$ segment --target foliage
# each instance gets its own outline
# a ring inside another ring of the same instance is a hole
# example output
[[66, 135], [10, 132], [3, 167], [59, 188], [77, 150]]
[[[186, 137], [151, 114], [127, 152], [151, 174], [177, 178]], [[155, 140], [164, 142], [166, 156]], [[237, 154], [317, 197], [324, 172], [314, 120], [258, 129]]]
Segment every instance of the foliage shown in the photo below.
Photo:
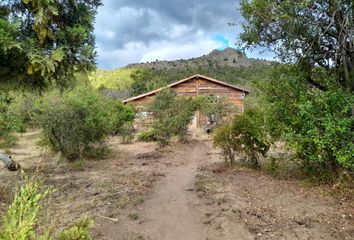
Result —
[[50, 239], [47, 232], [40, 236], [36, 233], [35, 229], [35, 225], [37, 221], [37, 217], [40, 207], [40, 202], [49, 194], [49, 190], [42, 192], [39, 189], [39, 183], [35, 181], [29, 181], [26, 185], [22, 186], [20, 190], [15, 196], [13, 201], [11, 205], [3, 217], [2, 226], [0, 230], [0, 239], [5, 240], [11, 240], [15, 239], [19, 240], [38, 239]]
[[131, 78], [131, 74], [133, 74], [134, 70], [129, 68], [120, 68], [122, 69], [106, 70], [97, 70], [93, 72], [89, 75], [89, 79], [92, 86], [96, 89], [104, 89], [121, 90], [125, 90], [130, 88], [133, 81]]
[[154, 129], [147, 129], [149, 130], [142, 131], [139, 133], [138, 138], [139, 141], [144, 141], [146, 142], [155, 141], [157, 140], [156, 133]]
[[[266, 99], [271, 105], [269, 124], [270, 131], [276, 136], [285, 139], [296, 153], [303, 163], [304, 170], [308, 173], [325, 177], [327, 171], [335, 172], [340, 168], [354, 169], [354, 146], [353, 142], [354, 136], [354, 120], [351, 113], [354, 102], [353, 96], [351, 92], [333, 84], [327, 84], [327, 91], [322, 91], [315, 88], [308, 88], [306, 82], [294, 67], [281, 67], [275, 71], [273, 80], [265, 85]], [[327, 82], [331, 82], [332, 75], [321, 74], [320, 77], [327, 79]]]
[[124, 105], [119, 101], [111, 99], [101, 95], [102, 99], [102, 104], [105, 104], [105, 109], [109, 114], [109, 121], [107, 126], [111, 135], [121, 135], [125, 133], [127, 133], [128, 129], [132, 134], [132, 123], [134, 119], [135, 115], [135, 113], [132, 107]]
[[223, 124], [231, 119], [234, 114], [241, 111], [241, 109], [237, 109], [237, 107], [232, 104], [229, 103], [227, 98], [223, 97], [211, 96], [199, 96], [194, 99], [194, 101], [198, 110], [202, 115], [207, 116], [211, 115], [211, 114], [215, 115], [215, 121], [216, 125], [220, 125]]
[[131, 88], [132, 90], [132, 95], [138, 95], [158, 88], [166, 84], [169, 80], [166, 81], [165, 75], [166, 76], [165, 72], [147, 69], [137, 69], [137, 70], [133, 72], [130, 76], [133, 81]]
[[241, 35], [241, 42], [246, 47], [254, 47], [259, 45], [272, 48], [281, 61], [291, 64], [277, 66], [268, 80], [258, 85], [264, 93], [261, 100], [269, 106], [266, 113], [267, 125], [267, 132], [275, 139], [285, 140], [298, 157], [306, 173], [328, 180], [334, 175], [338, 175], [338, 171], [353, 171], [354, 161], [353, 109], [354, 103], [353, 93], [354, 89], [354, 60], [352, 39], [353, 35], [353, 1], [346, 0], [324, 1], [317, 0], [285, 1], [245, 0], [241, 2], [242, 14], [245, 18], [244, 31]]
[[93, 239], [90, 234], [89, 229], [93, 226], [93, 222], [90, 218], [86, 217], [77, 221], [66, 229], [62, 231], [59, 235], [57, 239], [60, 240], [91, 240]]
[[119, 102], [106, 98], [94, 90], [87, 87], [79, 87], [71, 91], [67, 91], [62, 94], [55, 92], [47, 95], [39, 105], [39, 109], [38, 120], [40, 125], [43, 129], [44, 138], [44, 142], [50, 146], [54, 151], [61, 152], [63, 156], [70, 160], [75, 160], [83, 157], [85, 153], [89, 153], [91, 148], [100, 144], [109, 134], [117, 132], [125, 123], [133, 120], [134, 115], [132, 110], [124, 106]]
[[132, 142], [134, 138], [134, 130], [131, 122], [127, 122], [120, 128], [118, 133], [122, 138], [122, 142], [126, 144]]
[[196, 106], [192, 99], [182, 98], [184, 97], [178, 97], [174, 91], [170, 89], [164, 89], [157, 94], [155, 98], [150, 107], [150, 109], [153, 113], [154, 122], [153, 123], [153, 128], [155, 132], [155, 136], [160, 147], [168, 145], [172, 136], [177, 136], [181, 141], [185, 140], [188, 128], [191, 122], [193, 117], [196, 110]]
[[21, 132], [25, 132], [27, 127], [30, 126], [34, 126], [36, 125], [34, 116], [36, 111], [35, 106], [34, 104], [37, 99], [39, 96], [36, 92], [32, 93], [27, 91], [25, 92], [16, 92], [12, 91], [11, 90], [10, 95], [12, 99], [11, 103], [9, 106], [9, 111], [13, 116], [17, 116], [20, 120], [21, 121], [21, 125], [19, 129], [17, 129]]
[[267, 153], [271, 145], [271, 142], [265, 130], [263, 114], [257, 109], [247, 109], [244, 114], [235, 116], [232, 122], [217, 129], [214, 138], [214, 145], [221, 148], [225, 159], [230, 165], [234, 165], [237, 154], [243, 154], [246, 156], [246, 160], [254, 167], [258, 166], [259, 155], [266, 156]]
[[[3, 216], [2, 221], [2, 225], [0, 228], [0, 240], [29, 240], [33, 239], [44, 240], [49, 240], [53, 239], [49, 230], [45, 230], [43, 233], [39, 234], [36, 228], [38, 221], [38, 213], [39, 213], [42, 200], [51, 193], [51, 189], [44, 191], [40, 190], [41, 186], [38, 181], [31, 179], [26, 179], [26, 184], [20, 188], [19, 192], [15, 196], [11, 205], [7, 211]], [[94, 239], [90, 236], [89, 230], [93, 223], [91, 219], [87, 218], [83, 218], [62, 231], [56, 239], [61, 240], [75, 240], [79, 239], [86, 240]]]
[[352, 0], [333, 0], [329, 1], [317, 0], [301, 0], [297, 1], [287, 0], [282, 1], [272, 0], [243, 0], [241, 3], [241, 10], [242, 14], [245, 19], [244, 26], [244, 31], [241, 35], [241, 40], [246, 47], [250, 47], [259, 45], [271, 48], [275, 51], [281, 60], [291, 63], [296, 63], [306, 75], [305, 80], [323, 90], [326, 89], [321, 79], [314, 79], [315, 74], [312, 70], [319, 66], [332, 71], [336, 74], [336, 81], [338, 85], [348, 89], [354, 90], [354, 46], [353, 41], [354, 33], [352, 30], [354, 27], [353, 15], [354, 5]]
[[13, 116], [9, 114], [8, 103], [9, 105], [10, 100], [8, 96], [2, 93], [1, 92], [0, 99], [0, 145], [2, 148], [4, 144], [9, 141], [9, 139], [11, 136], [11, 132], [13, 132], [16, 128], [14, 123], [16, 123], [16, 119], [13, 119]]
[[1, 91], [0, 100], [0, 146], [1, 148], [5, 148], [9, 147], [15, 143], [16, 141], [16, 137], [11, 133], [21, 131], [24, 127], [23, 120], [19, 114], [15, 112], [11, 108], [12, 105], [14, 101], [14, 98], [7, 92]]
[[101, 0], [63, 1], [44, 0], [40, 1], [34, 0], [15, 0], [13, 1], [1, 1], [0, 6], [0, 77], [2, 85], [9, 85], [13, 87], [22, 86], [33, 88], [42, 88], [53, 83], [60, 86], [66, 86], [71, 83], [68, 80], [74, 79], [74, 74], [79, 71], [92, 70], [95, 64], [94, 60], [95, 56], [94, 45], [93, 25], [97, 7], [101, 5]]

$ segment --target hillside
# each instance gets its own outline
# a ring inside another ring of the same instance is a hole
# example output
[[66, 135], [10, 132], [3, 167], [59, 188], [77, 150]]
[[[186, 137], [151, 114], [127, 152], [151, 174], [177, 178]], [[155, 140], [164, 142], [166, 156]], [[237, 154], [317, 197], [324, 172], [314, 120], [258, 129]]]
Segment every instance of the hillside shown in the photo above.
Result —
[[227, 48], [223, 50], [214, 50], [210, 53], [199, 57], [185, 60], [165, 61], [160, 61], [130, 64], [122, 68], [111, 70], [97, 70], [90, 75], [90, 82], [95, 88], [106, 89], [112, 96], [112, 90], [118, 92], [114, 95], [121, 99], [146, 92], [195, 74], [202, 74], [211, 77], [233, 84], [248, 88], [252, 90], [256, 90], [259, 81], [265, 80], [269, 74], [274, 62], [249, 58], [244, 54], [232, 48]]
[[153, 62], [131, 64], [126, 67], [133, 68], [137, 67], [161, 70], [180, 69], [185, 69], [206, 68], [215, 66], [230, 67], [252, 67], [258, 64], [269, 64], [269, 61], [248, 58], [245, 54], [233, 48], [227, 48], [223, 50], [214, 50], [210, 53], [206, 55], [200, 57], [183, 60], [185, 59], [170, 61], [161, 61], [157, 60]]

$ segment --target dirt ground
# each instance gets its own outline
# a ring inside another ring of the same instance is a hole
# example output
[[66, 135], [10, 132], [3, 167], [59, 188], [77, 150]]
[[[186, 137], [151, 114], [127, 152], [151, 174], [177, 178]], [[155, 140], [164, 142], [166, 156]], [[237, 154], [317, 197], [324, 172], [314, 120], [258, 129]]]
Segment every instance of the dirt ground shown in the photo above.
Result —
[[[212, 148], [211, 140], [195, 139], [186, 144], [175, 144], [170, 148], [162, 152], [155, 151], [156, 145], [152, 143], [136, 143], [125, 145], [120, 144], [118, 138], [113, 138], [108, 142], [112, 151], [107, 159], [96, 161], [88, 161], [71, 164], [65, 163], [45, 150], [38, 149], [34, 143], [38, 141], [39, 131], [33, 131], [23, 135], [16, 147], [10, 150], [13, 158], [21, 164], [25, 172], [30, 175], [34, 174], [43, 181], [44, 187], [53, 186], [56, 190], [44, 204], [46, 211], [42, 211], [41, 221], [55, 229], [59, 229], [66, 226], [75, 219], [87, 215], [92, 217], [95, 222], [95, 226], [92, 231], [95, 238], [105, 240], [112, 239], [123, 240], [138, 239], [155, 240], [244, 239], [354, 239], [354, 206], [352, 198], [343, 199], [326, 194], [326, 187], [306, 187], [301, 181], [291, 180], [278, 180], [261, 172], [240, 168], [232, 169], [225, 167], [218, 151]], [[5, 210], [9, 203], [15, 188], [23, 182], [20, 172], [12, 173], [0, 168], [0, 175], [2, 180], [0, 184], [0, 209]]]

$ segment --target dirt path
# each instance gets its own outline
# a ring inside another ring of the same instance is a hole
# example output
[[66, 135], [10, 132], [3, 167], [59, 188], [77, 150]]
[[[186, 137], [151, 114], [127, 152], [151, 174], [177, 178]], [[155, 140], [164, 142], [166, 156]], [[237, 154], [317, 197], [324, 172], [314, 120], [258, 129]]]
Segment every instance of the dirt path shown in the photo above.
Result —
[[203, 223], [203, 217], [205, 213], [201, 201], [194, 191], [196, 177], [198, 169], [202, 166], [210, 164], [211, 160], [207, 154], [210, 148], [207, 144], [197, 140], [193, 140], [187, 145], [173, 153], [173, 156], [159, 160], [169, 162], [174, 166], [168, 168], [163, 174], [161, 180], [156, 183], [148, 199], [142, 204], [135, 209], [129, 209], [123, 217], [118, 223], [106, 222], [100, 226], [101, 230], [104, 234], [100, 239], [122, 239], [126, 240], [135, 239], [164, 240], [198, 240], [207, 239], [206, 234], [205, 227]]
[[194, 192], [194, 184], [198, 166], [206, 163], [209, 159], [206, 154], [208, 150], [207, 146], [202, 143], [198, 143], [194, 142], [191, 151], [182, 153], [179, 157], [186, 163], [174, 169], [169, 170], [166, 174], [166, 178], [159, 182], [155, 188], [152, 197], [147, 201], [143, 207], [143, 214], [144, 218], [140, 228], [143, 232], [141, 233], [152, 239], [160, 240], [167, 239], [174, 240], [197, 239], [205, 239], [200, 199], [199, 200]]
[[213, 151], [210, 142], [205, 142], [198, 140], [193, 140], [181, 149], [176, 151], [172, 159], [168, 158], [160, 160], [174, 163], [174, 167], [170, 167], [164, 173], [164, 177], [156, 183], [150, 196], [144, 203], [134, 209], [129, 209], [122, 217], [118, 223], [114, 223], [106, 222], [100, 226], [101, 230], [105, 234], [99, 239], [109, 240], [107, 239], [130, 240], [136, 239], [153, 240], [242, 240], [253, 239], [252, 234], [242, 225], [229, 223], [227, 232], [221, 232], [216, 228], [209, 225], [207, 216], [216, 208], [211, 205], [205, 204], [204, 199], [200, 197], [196, 184], [197, 176], [201, 169], [221, 160], [217, 159], [211, 157]]

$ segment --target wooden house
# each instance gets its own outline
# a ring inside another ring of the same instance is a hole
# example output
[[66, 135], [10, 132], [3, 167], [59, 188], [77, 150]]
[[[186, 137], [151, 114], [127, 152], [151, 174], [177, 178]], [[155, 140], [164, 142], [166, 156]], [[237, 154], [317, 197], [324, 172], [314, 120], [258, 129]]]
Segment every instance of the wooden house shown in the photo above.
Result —
[[[161, 88], [136, 96], [127, 99], [122, 102], [125, 104], [129, 104], [134, 106], [138, 112], [136, 122], [137, 125], [148, 124], [152, 122], [152, 117], [151, 113], [147, 112], [146, 108], [153, 100], [156, 94], [163, 89], [170, 88], [176, 91], [177, 95], [188, 97], [194, 97], [202, 95], [206, 96], [225, 97], [229, 103], [235, 105], [240, 112], [243, 112], [244, 108], [244, 99], [249, 92], [250, 91], [215, 79], [197, 74], [187, 78], [178, 81]], [[200, 117], [197, 112], [195, 117], [194, 122], [196, 126], [200, 126], [207, 121], [205, 118]]]

